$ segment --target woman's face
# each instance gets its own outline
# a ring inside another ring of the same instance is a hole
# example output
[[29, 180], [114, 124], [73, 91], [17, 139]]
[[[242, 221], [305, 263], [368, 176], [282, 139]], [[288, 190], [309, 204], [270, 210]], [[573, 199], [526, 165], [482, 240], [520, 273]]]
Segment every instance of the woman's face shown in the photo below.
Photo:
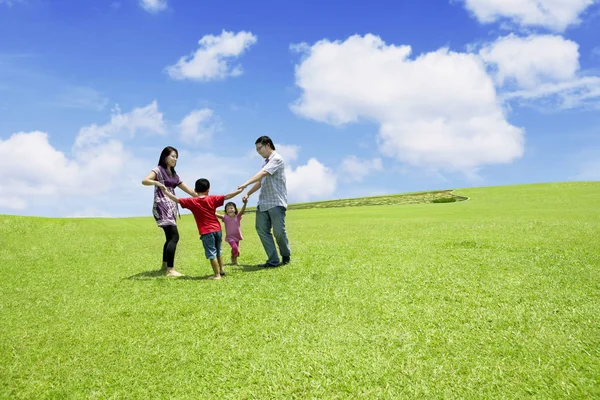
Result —
[[177, 162], [177, 153], [174, 151], [172, 151], [166, 158], [166, 162], [167, 166], [173, 168], [176, 166]]

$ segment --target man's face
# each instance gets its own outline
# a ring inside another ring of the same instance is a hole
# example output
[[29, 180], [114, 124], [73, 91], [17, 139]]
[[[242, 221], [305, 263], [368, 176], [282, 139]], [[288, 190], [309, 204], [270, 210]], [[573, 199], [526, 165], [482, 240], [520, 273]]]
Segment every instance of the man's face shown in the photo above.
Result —
[[260, 156], [264, 158], [268, 157], [269, 153], [270, 147], [268, 144], [264, 145], [260, 144], [256, 144], [256, 150]]

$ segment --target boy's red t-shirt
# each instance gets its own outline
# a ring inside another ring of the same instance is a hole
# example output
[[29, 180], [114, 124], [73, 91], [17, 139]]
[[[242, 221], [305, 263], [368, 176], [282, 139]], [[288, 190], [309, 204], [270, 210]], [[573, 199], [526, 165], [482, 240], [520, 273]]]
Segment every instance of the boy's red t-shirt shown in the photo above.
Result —
[[224, 196], [220, 195], [214, 196], [210, 195], [208, 196], [200, 197], [180, 198], [179, 201], [182, 207], [183, 208], [188, 209], [193, 213], [200, 235], [204, 234], [221, 231], [221, 225], [215, 214], [217, 208], [224, 204]]

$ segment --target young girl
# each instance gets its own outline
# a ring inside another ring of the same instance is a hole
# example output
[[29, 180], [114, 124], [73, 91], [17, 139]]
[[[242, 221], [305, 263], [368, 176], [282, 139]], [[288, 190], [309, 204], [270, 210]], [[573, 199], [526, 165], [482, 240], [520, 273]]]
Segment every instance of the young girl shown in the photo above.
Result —
[[237, 265], [237, 259], [240, 255], [239, 250], [239, 241], [243, 240], [240, 222], [245, 211], [247, 203], [247, 199], [246, 199], [240, 211], [238, 212], [235, 202], [229, 202], [225, 204], [225, 215], [216, 214], [218, 218], [224, 222], [226, 234], [225, 241], [229, 243], [231, 247], [231, 262], [233, 265]]

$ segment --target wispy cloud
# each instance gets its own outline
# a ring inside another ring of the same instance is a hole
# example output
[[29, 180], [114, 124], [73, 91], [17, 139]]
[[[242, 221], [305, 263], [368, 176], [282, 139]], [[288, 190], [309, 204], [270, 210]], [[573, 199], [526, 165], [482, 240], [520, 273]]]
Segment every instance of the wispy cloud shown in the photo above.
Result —
[[101, 93], [94, 89], [89, 87], [76, 86], [65, 89], [63, 93], [59, 94], [56, 100], [56, 104], [63, 107], [79, 109], [100, 111], [104, 109], [108, 102], [108, 98]]
[[166, 10], [168, 6], [167, 1], [168, 0], [140, 0], [139, 4], [142, 8], [150, 13], [157, 13]]

